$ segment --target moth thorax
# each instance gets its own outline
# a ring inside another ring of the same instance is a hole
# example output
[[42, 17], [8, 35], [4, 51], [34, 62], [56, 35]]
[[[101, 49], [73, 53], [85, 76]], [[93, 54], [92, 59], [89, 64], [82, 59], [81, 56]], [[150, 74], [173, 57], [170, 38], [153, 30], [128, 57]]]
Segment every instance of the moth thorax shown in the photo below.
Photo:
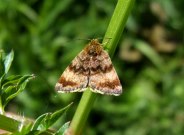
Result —
[[95, 42], [94, 44], [93, 42], [91, 43], [87, 46], [86, 50], [89, 55], [94, 56], [100, 55], [100, 54], [102, 50], [102, 46], [101, 48], [100, 44]]

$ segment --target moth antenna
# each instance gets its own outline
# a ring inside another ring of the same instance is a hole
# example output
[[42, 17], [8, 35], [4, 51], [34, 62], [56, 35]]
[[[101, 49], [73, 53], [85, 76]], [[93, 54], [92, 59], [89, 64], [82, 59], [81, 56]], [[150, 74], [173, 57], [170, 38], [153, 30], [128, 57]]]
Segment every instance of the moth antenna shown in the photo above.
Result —
[[89, 38], [77, 38], [74, 40], [84, 40], [91, 41], [91, 39]]

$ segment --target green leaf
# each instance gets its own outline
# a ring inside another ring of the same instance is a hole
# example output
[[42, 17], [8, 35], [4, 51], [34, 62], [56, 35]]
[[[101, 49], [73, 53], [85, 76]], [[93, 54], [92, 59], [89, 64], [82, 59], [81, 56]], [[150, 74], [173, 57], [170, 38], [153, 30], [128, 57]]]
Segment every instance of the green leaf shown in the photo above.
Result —
[[49, 130], [44, 132], [38, 131], [39, 130], [30, 131], [31, 128], [33, 123], [28, 119], [24, 119], [24, 117], [20, 118], [17, 118], [20, 120], [16, 120], [15, 117], [17, 116], [15, 116], [12, 118], [0, 114], [0, 129], [3, 129], [5, 131], [12, 132], [13, 135], [42, 135], [40, 134], [45, 135], [53, 135], [53, 131]]
[[56, 135], [64, 135], [67, 129], [69, 128], [70, 122], [68, 122], [64, 124], [55, 134]]
[[4, 70], [5, 74], [7, 74], [9, 70], [12, 63], [14, 56], [14, 54], [13, 49], [5, 58], [4, 64], [5, 72]]
[[[28, 135], [53, 135], [53, 133], [50, 133], [46, 131], [44, 132], [42, 132], [38, 130], [33, 130], [35, 131], [31, 131], [28, 133], [25, 134]], [[23, 134], [18, 134], [21, 135]]]
[[0, 50], [0, 88], [2, 86], [2, 82], [5, 76], [4, 69], [4, 59], [3, 55], [4, 51], [2, 50]]
[[135, 44], [135, 48], [137, 48], [141, 53], [142, 51], [142, 55], [143, 54], [156, 66], [160, 69], [162, 70], [163, 64], [163, 60], [159, 55], [156, 51], [155, 53], [155, 50], [149, 46], [150, 45], [145, 42], [141, 41], [136, 41]]
[[56, 122], [63, 114], [71, 105], [72, 103], [67, 106], [53, 113], [48, 113], [44, 114], [37, 118], [34, 124], [33, 125], [32, 130], [37, 130], [44, 131], [46, 130]]
[[[35, 76], [31, 75], [27, 75], [23, 76], [17, 80], [18, 79], [14, 80], [10, 80], [9, 82], [6, 82], [6, 86], [8, 84], [12, 84], [7, 87], [2, 89], [4, 90], [1, 91], [1, 97], [3, 108], [6, 106], [9, 101], [15, 97], [21, 92], [23, 91], [27, 84], [29, 80], [33, 78]], [[17, 77], [19, 77], [18, 75]]]
[[17, 84], [18, 82], [22, 77], [22, 75], [12, 75], [8, 77], [4, 79], [3, 78], [2, 84], [2, 88], [3, 88], [13, 85]]
[[5, 74], [3, 74], [0, 78], [0, 89], [1, 87], [0, 92], [1, 94], [2, 86], [2, 81], [4, 80], [5, 76]]
[[[55, 20], [57, 16], [63, 12], [69, 5], [70, 3], [71, 5], [72, 0], [61, 0], [63, 1], [59, 1], [56, 3], [52, 3], [55, 5], [52, 5], [49, 1], [45, 1], [44, 5], [44, 9], [43, 7], [42, 12], [40, 16], [39, 30], [42, 31], [46, 30]], [[44, 12], [46, 9], [50, 11], [48, 12]]]
[[35, 11], [29, 6], [26, 4], [22, 2], [23, 3], [19, 3], [19, 7], [18, 5], [17, 10], [23, 14], [32, 21], [35, 22], [37, 21], [37, 15]]
[[45, 124], [45, 120], [46, 120], [49, 114], [50, 113], [46, 113], [40, 116], [36, 119], [34, 124], [33, 125], [32, 130], [43, 130], [43, 131], [47, 129], [45, 128], [44, 130], [45, 125], [43, 124]]
[[0, 50], [0, 73], [1, 79], [4, 73], [4, 66], [3, 55], [4, 51], [2, 50]]
[[16, 120], [11, 118], [4, 115], [1, 115], [0, 113], [0, 129], [1, 129], [12, 132], [18, 131], [20, 123], [20, 122]]

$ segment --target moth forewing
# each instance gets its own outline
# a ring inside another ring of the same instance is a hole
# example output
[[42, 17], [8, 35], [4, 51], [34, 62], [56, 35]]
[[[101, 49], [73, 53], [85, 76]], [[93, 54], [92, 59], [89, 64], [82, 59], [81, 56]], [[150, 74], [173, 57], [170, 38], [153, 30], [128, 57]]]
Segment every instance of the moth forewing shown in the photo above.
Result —
[[90, 41], [90, 42], [74, 59], [71, 63], [65, 70], [61, 76], [55, 87], [57, 91], [62, 93], [69, 92], [80, 92], [86, 90], [87, 86], [91, 88], [91, 91], [102, 94], [113, 95], [117, 96], [121, 94], [122, 92], [122, 87], [120, 81], [116, 72], [113, 66], [110, 58], [108, 54], [103, 48], [96, 38]]

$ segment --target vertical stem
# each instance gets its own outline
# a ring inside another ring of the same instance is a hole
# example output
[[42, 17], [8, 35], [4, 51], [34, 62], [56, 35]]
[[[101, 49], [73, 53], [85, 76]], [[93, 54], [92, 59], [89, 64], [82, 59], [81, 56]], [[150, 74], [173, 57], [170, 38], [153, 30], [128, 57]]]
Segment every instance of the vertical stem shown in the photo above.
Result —
[[110, 57], [112, 57], [116, 48], [123, 31], [128, 17], [133, 6], [134, 2], [134, 0], [118, 0], [118, 2], [114, 11], [114, 14], [113, 14], [107, 30], [104, 38], [103, 43], [107, 38], [111, 38], [108, 43], [105, 47], [109, 53]]
[[[109, 53], [110, 56], [112, 57], [116, 48], [118, 42], [120, 38], [122, 33], [125, 26], [126, 21], [131, 10], [134, 2], [134, 0], [118, 0], [118, 2], [115, 9], [109, 25], [105, 35], [105, 38], [112, 38], [108, 44], [105, 47]], [[79, 135], [81, 134], [86, 121], [90, 111], [93, 106], [94, 103], [96, 98], [97, 98], [97, 94], [94, 93], [89, 90], [89, 87], [83, 94], [77, 109], [71, 122], [70, 128], [69, 128], [68, 132], [72, 135]], [[105, 42], [104, 40], [103, 43]]]
[[93, 104], [98, 95], [97, 94], [90, 91], [90, 88], [88, 88], [83, 94], [79, 104], [72, 121], [70, 127], [72, 134], [73, 135], [78, 135], [82, 133], [82, 130], [89, 114], [89, 113], [93, 106]]

